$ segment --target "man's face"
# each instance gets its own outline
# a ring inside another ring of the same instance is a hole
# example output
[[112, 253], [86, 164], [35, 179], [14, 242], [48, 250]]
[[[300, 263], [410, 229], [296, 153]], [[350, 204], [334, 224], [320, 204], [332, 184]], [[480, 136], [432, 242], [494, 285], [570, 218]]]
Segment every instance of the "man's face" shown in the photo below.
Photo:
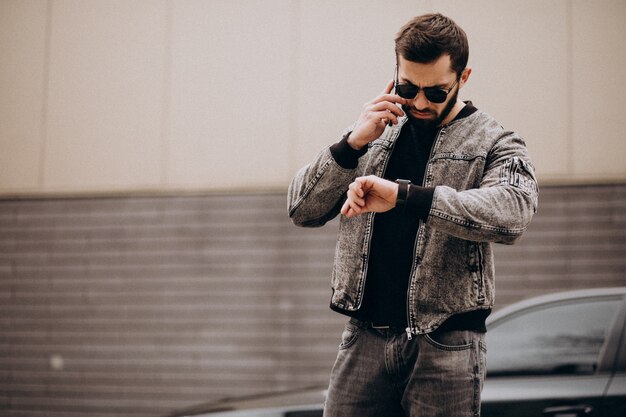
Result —
[[[463, 85], [467, 77], [464, 73], [459, 81], [455, 84], [457, 80], [457, 74], [451, 70], [451, 64], [449, 55], [444, 55], [430, 63], [418, 63], [406, 60], [402, 56], [398, 56], [398, 84], [412, 84], [421, 88], [419, 93], [405, 105], [403, 105], [403, 109], [413, 122], [426, 126], [437, 126], [449, 122], [448, 117], [457, 104], [459, 88]], [[427, 99], [423, 90], [424, 87], [440, 87], [447, 90], [451, 88], [446, 99], [443, 103], [433, 103]]]

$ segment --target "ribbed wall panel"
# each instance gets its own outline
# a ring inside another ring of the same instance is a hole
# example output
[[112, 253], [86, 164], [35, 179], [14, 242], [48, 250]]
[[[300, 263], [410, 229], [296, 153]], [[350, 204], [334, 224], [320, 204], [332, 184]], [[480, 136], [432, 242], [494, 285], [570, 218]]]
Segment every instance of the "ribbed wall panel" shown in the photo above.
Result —
[[[295, 228], [286, 216], [286, 198], [284, 194], [248, 195], [26, 200], [0, 201], [0, 414], [15, 416], [156, 416], [174, 409], [221, 397], [326, 383], [335, 355], [344, 319], [329, 310], [329, 281], [338, 221], [316, 230]], [[574, 288], [626, 285], [626, 185], [572, 187], [545, 187], [541, 190], [540, 209], [526, 235], [514, 246], [495, 245], [498, 307], [532, 295]]]

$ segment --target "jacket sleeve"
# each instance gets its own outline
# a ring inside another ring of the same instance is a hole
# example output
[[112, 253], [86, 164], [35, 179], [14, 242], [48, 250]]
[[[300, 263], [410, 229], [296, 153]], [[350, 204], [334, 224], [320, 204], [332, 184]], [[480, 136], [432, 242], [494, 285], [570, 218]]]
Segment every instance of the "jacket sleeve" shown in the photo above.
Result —
[[432, 227], [457, 237], [468, 240], [512, 244], [522, 235], [537, 209], [538, 197], [538, 187], [532, 164], [523, 140], [513, 133], [508, 132], [498, 139], [487, 156], [485, 169], [479, 188], [459, 191], [446, 186], [436, 186], [428, 221]]
[[295, 225], [306, 227], [319, 227], [336, 217], [339, 213], [349, 186], [356, 176], [357, 169], [347, 169], [340, 166], [333, 157], [329, 147], [327, 147], [308, 165], [299, 170], [291, 182], [288, 192], [288, 208], [289, 216]]

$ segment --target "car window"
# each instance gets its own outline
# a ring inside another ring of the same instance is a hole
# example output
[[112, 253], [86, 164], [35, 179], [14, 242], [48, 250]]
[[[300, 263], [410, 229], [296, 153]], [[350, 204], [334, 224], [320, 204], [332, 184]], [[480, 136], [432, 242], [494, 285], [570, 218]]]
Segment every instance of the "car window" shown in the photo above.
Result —
[[595, 372], [599, 355], [607, 335], [607, 330], [616, 314], [621, 303], [619, 299], [609, 299], [560, 303], [524, 311], [512, 317], [495, 323], [489, 327], [487, 334], [487, 367], [489, 375], [568, 374], [591, 374]]

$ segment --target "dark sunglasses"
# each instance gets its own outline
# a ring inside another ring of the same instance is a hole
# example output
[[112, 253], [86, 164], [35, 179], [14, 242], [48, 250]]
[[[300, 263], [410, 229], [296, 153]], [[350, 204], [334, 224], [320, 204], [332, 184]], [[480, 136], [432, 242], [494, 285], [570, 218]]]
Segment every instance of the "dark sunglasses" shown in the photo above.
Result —
[[427, 100], [433, 103], [441, 103], [445, 102], [449, 93], [459, 81], [458, 77], [453, 85], [448, 88], [436, 87], [427, 87], [421, 88], [412, 84], [402, 84], [398, 83], [397, 74], [397, 67], [396, 69], [396, 74], [394, 82], [396, 94], [405, 99], [413, 99], [418, 95], [420, 90], [423, 90]]

